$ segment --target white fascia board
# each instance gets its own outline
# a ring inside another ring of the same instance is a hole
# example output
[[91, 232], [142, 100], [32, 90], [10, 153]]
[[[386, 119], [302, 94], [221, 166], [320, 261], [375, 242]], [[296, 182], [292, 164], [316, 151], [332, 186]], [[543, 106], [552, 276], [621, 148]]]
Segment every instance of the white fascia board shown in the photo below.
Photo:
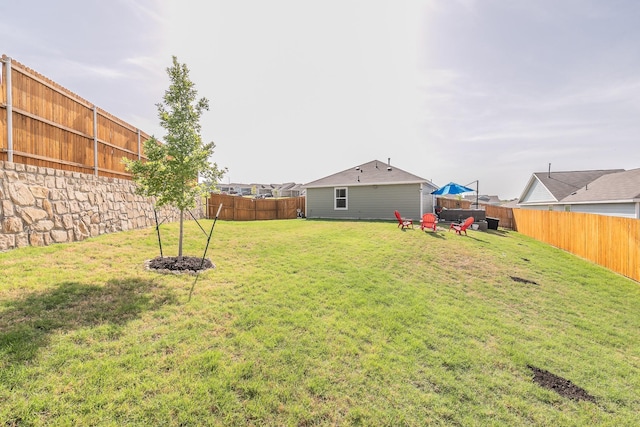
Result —
[[640, 199], [627, 199], [625, 200], [603, 200], [581, 201], [563, 201], [558, 203], [569, 205], [575, 205], [596, 204], [615, 204], [632, 203], [636, 203], [640, 201]]
[[518, 202], [522, 201], [529, 191], [535, 179], [536, 181], [537, 179], [537, 178], [533, 173], [529, 179], [529, 180], [525, 186], [523, 191], [518, 199]]
[[376, 186], [387, 185], [397, 185], [418, 184], [422, 184], [428, 181], [412, 181], [390, 182], [370, 182], [372, 183], [359, 182], [355, 182], [346, 183], [326, 184], [320, 185], [302, 186], [302, 188], [325, 188], [344, 187], [367, 186], [371, 186], [378, 185]]

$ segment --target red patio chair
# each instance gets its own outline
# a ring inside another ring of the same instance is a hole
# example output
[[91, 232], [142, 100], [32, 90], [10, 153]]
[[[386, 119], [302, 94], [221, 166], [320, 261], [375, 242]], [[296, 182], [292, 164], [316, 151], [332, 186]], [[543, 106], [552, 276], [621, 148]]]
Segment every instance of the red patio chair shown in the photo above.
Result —
[[449, 231], [453, 228], [456, 232], [456, 233], [461, 235], [461, 233], [463, 230], [466, 236], [467, 234], [467, 228], [471, 226], [474, 222], [475, 221], [473, 217], [469, 217], [462, 223], [451, 223]]
[[436, 227], [437, 221], [437, 219], [435, 214], [431, 213], [426, 213], [424, 214], [423, 214], [420, 226], [421, 230], [423, 230], [426, 228], [431, 229], [436, 232], [437, 225]]
[[401, 227], [401, 229], [408, 228], [410, 227], [413, 228], [413, 223], [412, 219], [410, 219], [402, 218], [398, 210], [395, 210], [394, 214], [398, 221], [398, 227]]

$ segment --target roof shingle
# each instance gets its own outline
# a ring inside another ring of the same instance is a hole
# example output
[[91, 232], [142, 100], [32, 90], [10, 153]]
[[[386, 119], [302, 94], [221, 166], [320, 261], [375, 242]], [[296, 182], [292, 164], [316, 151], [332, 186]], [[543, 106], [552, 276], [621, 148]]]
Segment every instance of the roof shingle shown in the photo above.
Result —
[[634, 200], [640, 199], [640, 168], [603, 175], [578, 190], [573, 192], [562, 200], [564, 202], [619, 201]]
[[372, 161], [328, 176], [308, 183], [304, 185], [305, 188], [341, 186], [374, 185], [404, 184], [413, 183], [424, 183], [429, 181], [425, 179], [407, 172], [387, 163], [376, 160]]
[[534, 173], [537, 179], [550, 191], [557, 201], [559, 201], [603, 176], [609, 174], [623, 172], [623, 169], [614, 169], [610, 170], [599, 170], [577, 171], [545, 172], [538, 172]]

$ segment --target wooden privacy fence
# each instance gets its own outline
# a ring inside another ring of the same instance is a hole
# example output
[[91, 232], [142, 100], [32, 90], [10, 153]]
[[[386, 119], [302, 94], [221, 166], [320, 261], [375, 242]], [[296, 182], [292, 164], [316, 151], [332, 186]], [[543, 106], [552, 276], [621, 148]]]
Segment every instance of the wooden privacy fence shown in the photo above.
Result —
[[513, 219], [513, 213], [514, 209], [507, 207], [498, 206], [485, 204], [485, 205], [480, 204], [484, 207], [486, 213], [486, 217], [497, 218], [499, 222], [498, 226], [516, 231], [518, 231], [516, 227], [515, 223]]
[[[486, 217], [490, 217], [499, 219], [499, 226], [517, 231], [513, 218], [513, 209], [511, 208], [480, 203], [481, 208], [485, 210]], [[441, 197], [437, 197], [437, 205], [449, 209], [471, 209], [471, 202], [463, 199], [454, 199]]]
[[142, 142], [149, 139], [149, 135], [104, 111], [52, 81], [3, 54], [0, 93], [0, 160], [24, 164], [92, 174], [98, 176], [131, 179], [121, 161], [123, 157], [135, 160], [145, 158], [142, 151]]
[[437, 197], [437, 205], [444, 208], [451, 209], [470, 209], [472, 203], [463, 199], [454, 199], [442, 197]]
[[305, 197], [299, 197], [272, 199], [255, 199], [236, 196], [217, 194], [211, 194], [207, 201], [207, 205], [208, 218], [214, 218], [221, 202], [223, 206], [220, 214], [219, 219], [224, 220], [250, 221], [255, 220], [294, 219], [298, 217], [298, 208], [302, 214], [305, 212]]
[[572, 253], [635, 280], [640, 282], [640, 219], [634, 219], [591, 214], [521, 209], [514, 209], [513, 213], [518, 232]]

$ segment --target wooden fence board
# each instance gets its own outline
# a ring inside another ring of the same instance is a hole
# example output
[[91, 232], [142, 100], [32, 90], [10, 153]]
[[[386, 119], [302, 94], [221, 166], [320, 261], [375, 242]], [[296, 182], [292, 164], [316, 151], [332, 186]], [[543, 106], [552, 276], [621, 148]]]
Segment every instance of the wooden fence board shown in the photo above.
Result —
[[471, 202], [463, 199], [454, 199], [442, 197], [438, 197], [436, 202], [438, 206], [448, 209], [471, 209]]
[[[123, 156], [132, 159], [145, 158], [141, 143], [149, 139], [149, 135], [104, 111], [52, 81], [12, 59], [11, 64], [11, 83], [14, 163], [18, 163], [93, 174], [97, 170], [98, 175], [103, 176], [131, 179], [122, 162]], [[7, 113], [7, 87], [6, 72], [7, 66], [3, 61], [2, 68], [2, 81], [0, 96], [0, 160], [8, 160]], [[94, 137], [98, 140], [97, 158], [99, 163], [95, 165]], [[97, 132], [94, 136], [94, 108]], [[5, 55], [2, 60], [9, 60]]]
[[[501, 227], [515, 230], [515, 226], [513, 218], [513, 209], [511, 208], [480, 203], [481, 209], [484, 209], [487, 217], [497, 218], [499, 221], [499, 226]], [[463, 199], [454, 199], [441, 197], [437, 197], [437, 205], [449, 209], [471, 209], [471, 202]]]
[[272, 220], [278, 218], [278, 201], [275, 199], [248, 199], [253, 201], [255, 206], [253, 207], [255, 211], [255, 220]]
[[513, 213], [519, 232], [526, 235], [572, 253], [632, 279], [640, 282], [640, 219], [634, 219], [582, 213], [559, 212], [523, 209], [514, 209]]
[[[8, 148], [7, 131], [7, 111], [6, 107], [2, 107], [0, 110], [0, 160], [5, 161], [7, 160], [7, 155], [6, 151]], [[0, 78], [2, 82], [0, 85], [0, 105], [4, 106], [7, 102], [6, 95], [6, 68], [3, 63], [0, 67]]]
[[499, 206], [484, 204], [480, 204], [486, 211], [486, 217], [495, 218], [499, 219], [499, 226], [505, 228], [511, 229], [515, 229], [513, 219], [513, 209], [511, 208]]
[[301, 214], [305, 212], [304, 205], [306, 199], [303, 197], [297, 197], [291, 198], [279, 199], [277, 217], [280, 218], [294, 218], [298, 217], [298, 210]]
[[297, 208], [304, 212], [305, 197], [300, 197], [269, 199], [253, 199], [236, 196], [217, 194], [211, 194], [207, 201], [208, 209], [208, 218], [214, 219], [220, 204], [222, 203], [223, 207], [220, 214], [219, 219], [226, 220], [246, 221], [255, 220], [297, 219]]
[[[640, 251], [640, 230], [640, 219], [639, 221], [633, 222], [629, 224], [627, 246], [631, 248], [636, 248], [636, 251]], [[632, 277], [633, 272], [640, 272], [640, 255], [637, 253], [633, 253], [633, 251], [629, 251], [628, 256], [628, 266], [630, 272], [629, 277]]]

